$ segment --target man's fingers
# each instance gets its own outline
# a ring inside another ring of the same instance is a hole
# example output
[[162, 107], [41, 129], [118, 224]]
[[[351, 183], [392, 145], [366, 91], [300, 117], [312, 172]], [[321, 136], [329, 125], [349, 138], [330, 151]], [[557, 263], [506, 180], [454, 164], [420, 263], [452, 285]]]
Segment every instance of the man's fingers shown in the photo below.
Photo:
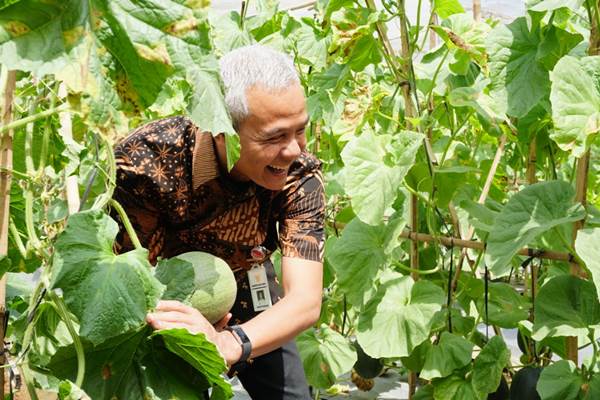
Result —
[[156, 311], [176, 311], [186, 313], [190, 313], [193, 308], [175, 300], [162, 300], [157, 304]]
[[168, 322], [160, 320], [155, 320], [149, 324], [156, 330], [180, 329], [185, 329], [194, 334], [199, 332], [194, 329], [194, 327], [184, 323], [172, 322]]
[[156, 320], [164, 322], [172, 322], [176, 323], [181, 322], [186, 324], [190, 322], [191, 318], [189, 314], [184, 313], [177, 311], [156, 311], [156, 312], [149, 314], [148, 317], [153, 320]]
[[227, 313], [222, 319], [214, 324], [215, 330], [218, 331], [222, 331], [225, 326], [227, 326], [228, 322], [231, 320], [232, 316], [232, 314], [231, 313]]

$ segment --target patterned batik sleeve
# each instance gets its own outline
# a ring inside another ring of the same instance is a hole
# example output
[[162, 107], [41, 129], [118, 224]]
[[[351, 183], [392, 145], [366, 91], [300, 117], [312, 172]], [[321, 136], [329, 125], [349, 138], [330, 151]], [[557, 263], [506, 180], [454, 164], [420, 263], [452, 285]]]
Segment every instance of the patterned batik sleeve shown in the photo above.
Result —
[[324, 188], [322, 176], [320, 170], [316, 170], [299, 179], [288, 193], [279, 227], [279, 237], [281, 250], [283, 256], [305, 259], [315, 261], [322, 261], [323, 257], [324, 237], [324, 217], [325, 207]]
[[[114, 149], [117, 163], [117, 183], [113, 198], [119, 202], [123, 207], [143, 247], [149, 249], [149, 261], [154, 264], [164, 245], [164, 226], [160, 224], [160, 214], [157, 202], [158, 196], [153, 183], [144, 172], [144, 168], [129, 155], [127, 151], [128, 147], [132, 145], [131, 141], [126, 141]], [[114, 218], [118, 221], [120, 229], [116, 244], [116, 250], [120, 253], [133, 249], [133, 245], [118, 216], [113, 213]]]

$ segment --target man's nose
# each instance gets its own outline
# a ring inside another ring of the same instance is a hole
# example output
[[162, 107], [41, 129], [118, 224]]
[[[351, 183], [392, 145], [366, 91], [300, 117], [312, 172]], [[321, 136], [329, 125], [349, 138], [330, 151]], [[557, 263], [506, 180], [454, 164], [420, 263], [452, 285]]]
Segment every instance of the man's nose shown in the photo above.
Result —
[[301, 147], [297, 139], [293, 138], [288, 142], [286, 146], [283, 150], [282, 152], [285, 157], [291, 159], [295, 159], [300, 156], [300, 155], [302, 151]]

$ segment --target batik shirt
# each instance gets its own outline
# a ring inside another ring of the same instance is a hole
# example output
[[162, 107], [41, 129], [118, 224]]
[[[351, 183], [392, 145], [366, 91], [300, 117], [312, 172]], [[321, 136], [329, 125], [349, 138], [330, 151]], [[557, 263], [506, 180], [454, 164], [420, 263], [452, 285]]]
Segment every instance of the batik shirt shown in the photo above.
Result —
[[[256, 261], [249, 252], [259, 245], [267, 250], [264, 262], [270, 283], [272, 301], [276, 302], [280, 294], [272, 264], [267, 256], [279, 247], [283, 256], [322, 262], [323, 250], [324, 190], [319, 160], [304, 151], [290, 168], [286, 183], [282, 191], [270, 191], [251, 182], [234, 181], [219, 167], [213, 138], [209, 132], [203, 132], [186, 117], [178, 116], [152, 122], [136, 130], [117, 145], [115, 151], [117, 166], [117, 186], [114, 197], [124, 208], [143, 246], [148, 249], [150, 262], [154, 264], [159, 257], [167, 258], [189, 251], [204, 251], [224, 259], [232, 269], [238, 283], [238, 295], [232, 311], [236, 324], [254, 316], [246, 272]], [[122, 228], [117, 241], [117, 250], [122, 252], [132, 248], [131, 242]]]

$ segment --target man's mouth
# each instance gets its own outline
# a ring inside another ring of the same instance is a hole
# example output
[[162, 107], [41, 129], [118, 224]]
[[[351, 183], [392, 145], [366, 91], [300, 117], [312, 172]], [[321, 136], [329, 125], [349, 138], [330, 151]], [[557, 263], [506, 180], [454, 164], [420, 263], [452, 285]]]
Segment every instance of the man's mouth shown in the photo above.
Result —
[[285, 175], [287, 174], [288, 167], [278, 167], [270, 165], [268, 165], [267, 168], [271, 173], [278, 176]]

